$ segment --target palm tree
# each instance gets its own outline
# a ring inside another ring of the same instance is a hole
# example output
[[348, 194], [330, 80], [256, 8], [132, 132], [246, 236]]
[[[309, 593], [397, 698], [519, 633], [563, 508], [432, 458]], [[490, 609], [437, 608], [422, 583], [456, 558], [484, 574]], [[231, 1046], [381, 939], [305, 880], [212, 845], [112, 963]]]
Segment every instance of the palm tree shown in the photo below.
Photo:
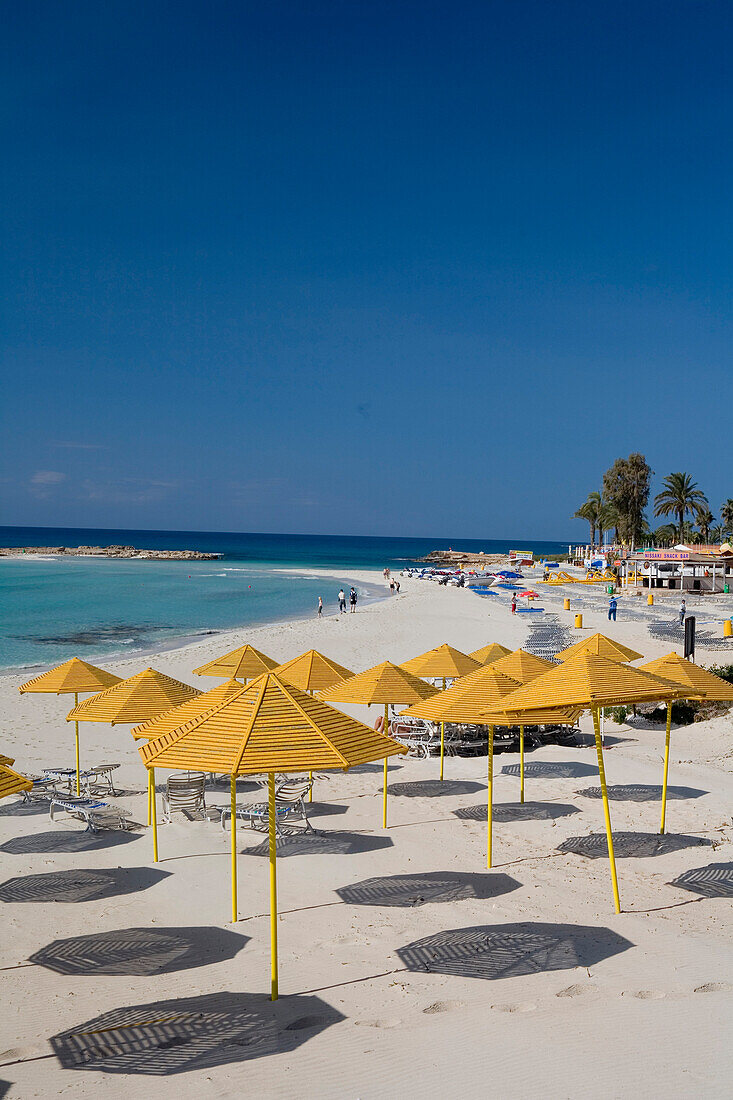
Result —
[[709, 535], [712, 544], [718, 544], [722, 542], [723, 538], [723, 529], [721, 525], [718, 525], [711, 528]]
[[728, 498], [721, 507], [721, 525], [723, 529], [723, 533], [728, 535], [733, 534], [733, 498]]
[[597, 513], [597, 524], [599, 531], [599, 541], [601, 546], [603, 546], [605, 532], [618, 525], [618, 512], [614, 506], [602, 500]]
[[707, 499], [688, 473], [677, 472], [669, 475], [663, 480], [664, 489], [655, 498], [654, 516], [661, 516], [673, 515], [678, 519], [679, 539], [683, 541], [685, 516], [689, 513], [693, 513], [708, 504]]
[[653, 533], [653, 538], [656, 547], [671, 545], [674, 543], [677, 532], [673, 524], [665, 524], [656, 529]]
[[697, 523], [701, 534], [702, 541], [707, 544], [709, 541], [711, 528], [714, 523], [714, 516], [706, 505], [697, 509], [696, 516]]
[[586, 500], [574, 514], [573, 518], [580, 518], [586, 520], [590, 526], [590, 539], [591, 551], [595, 545], [595, 536], [599, 518], [599, 513], [601, 509], [601, 494], [597, 492], [591, 492]]

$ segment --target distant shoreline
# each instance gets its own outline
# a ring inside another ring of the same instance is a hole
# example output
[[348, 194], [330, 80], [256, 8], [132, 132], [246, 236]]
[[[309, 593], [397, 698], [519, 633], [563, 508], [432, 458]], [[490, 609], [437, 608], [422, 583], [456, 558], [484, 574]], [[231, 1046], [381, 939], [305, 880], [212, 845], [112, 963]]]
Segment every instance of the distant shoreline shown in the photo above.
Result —
[[79, 546], [75, 547], [55, 546], [0, 547], [0, 557], [13, 558], [28, 556], [50, 556], [106, 557], [120, 559], [137, 560], [208, 561], [221, 559], [224, 555], [218, 552], [204, 552], [192, 550], [169, 550], [141, 549], [131, 546], [111, 545], [106, 547], [98, 546]]

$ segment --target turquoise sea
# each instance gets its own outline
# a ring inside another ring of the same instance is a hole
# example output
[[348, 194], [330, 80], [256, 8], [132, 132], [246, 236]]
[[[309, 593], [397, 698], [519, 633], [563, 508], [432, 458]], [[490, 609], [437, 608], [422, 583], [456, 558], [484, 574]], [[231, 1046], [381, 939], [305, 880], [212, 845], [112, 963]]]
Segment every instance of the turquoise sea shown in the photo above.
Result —
[[[294, 535], [0, 527], [0, 546], [131, 545], [141, 549], [187, 549], [222, 553], [222, 560], [210, 562], [168, 562], [70, 557], [41, 560], [31, 557], [0, 560], [0, 669], [47, 667], [76, 655], [89, 660], [162, 648], [206, 633], [315, 614], [318, 596], [322, 595], [326, 614], [335, 611], [338, 588], [351, 582], [350, 570], [373, 571], [374, 585], [357, 585], [362, 602], [384, 595], [381, 571], [387, 565], [398, 570], [434, 549], [449, 549], [447, 540]], [[498, 553], [514, 548], [530, 548], [538, 555], [567, 552], [567, 545], [552, 542], [455, 540], [460, 549]], [[305, 574], [306, 569], [338, 570], [340, 577], [315, 577]]]

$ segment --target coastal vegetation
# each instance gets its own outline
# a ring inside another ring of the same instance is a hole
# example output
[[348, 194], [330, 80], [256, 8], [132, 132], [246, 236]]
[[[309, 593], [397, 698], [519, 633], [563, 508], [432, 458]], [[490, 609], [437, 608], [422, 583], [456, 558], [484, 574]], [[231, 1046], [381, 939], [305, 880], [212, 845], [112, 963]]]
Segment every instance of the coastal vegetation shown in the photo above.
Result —
[[642, 453], [632, 453], [626, 458], [618, 458], [603, 476], [601, 489], [591, 491], [572, 517], [584, 519], [589, 525], [591, 547], [604, 545], [604, 533], [613, 530], [614, 541], [633, 548], [645, 544], [657, 547], [671, 546], [676, 543], [695, 544], [715, 544], [733, 536], [733, 498], [729, 498], [721, 505], [719, 522], [711, 511], [707, 496], [688, 472], [672, 472], [664, 478], [662, 490], [653, 498], [653, 517], [671, 519], [653, 530], [649, 523], [645, 511], [649, 502], [651, 477], [653, 472]]

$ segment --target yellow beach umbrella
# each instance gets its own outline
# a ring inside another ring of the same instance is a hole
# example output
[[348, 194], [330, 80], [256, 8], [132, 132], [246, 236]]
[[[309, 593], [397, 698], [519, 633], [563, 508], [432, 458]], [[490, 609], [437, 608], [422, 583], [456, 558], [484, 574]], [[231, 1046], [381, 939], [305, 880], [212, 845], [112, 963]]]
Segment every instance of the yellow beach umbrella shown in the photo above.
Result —
[[277, 667], [278, 662], [249, 645], [244, 645], [192, 671], [197, 675], [242, 680], [246, 681], [256, 677]]
[[502, 707], [507, 712], [518, 714], [540, 711], [558, 706], [588, 709], [592, 711], [600, 783], [603, 801], [609, 859], [616, 912], [620, 912], [620, 904], [599, 720], [599, 708], [606, 706], [679, 697], [680, 689], [667, 680], [595, 654], [582, 653], [568, 659], [514, 692], [503, 700]]
[[641, 659], [643, 655], [600, 633], [595, 634], [576, 643], [556, 654], [557, 660], [564, 661], [573, 656], [580, 653], [590, 653], [602, 656], [612, 660], [625, 663]]
[[[426, 678], [442, 678], [442, 689], [446, 690], [446, 680], [460, 678], [481, 667], [481, 663], [445, 643], [403, 663], [401, 667], [419, 677]], [[444, 722], [441, 721], [440, 762], [440, 778], [442, 781], [444, 773]]]
[[[108, 722], [113, 726], [117, 724], [137, 724], [159, 716], [167, 711], [201, 695], [200, 691], [153, 669], [149, 668], [124, 680], [77, 705], [67, 716], [67, 720], [98, 722]], [[154, 773], [148, 772], [148, 824], [156, 818], [156, 806]]]
[[[121, 678], [105, 670], [74, 657], [68, 661], [41, 675], [30, 680], [19, 688], [20, 694], [33, 693], [56, 694], [74, 694], [76, 706], [80, 693], [99, 692], [119, 682]], [[75, 729], [76, 793], [80, 795], [80, 774], [79, 729], [77, 720]]]
[[0, 765], [4, 765], [8, 767], [12, 767], [16, 759], [7, 756], [3, 754], [0, 754]]
[[492, 662], [492, 667], [518, 680], [521, 684], [525, 684], [556, 667], [555, 663], [543, 659], [520, 648]]
[[[689, 661], [672, 652], [664, 656], [639, 667], [644, 670], [678, 684], [682, 691], [681, 698], [690, 699], [701, 699], [706, 698], [712, 701], [733, 701], [733, 685]], [[667, 715], [662, 793], [662, 807], [660, 833], [665, 832], [667, 789], [671, 728], [671, 700], [667, 706]]]
[[33, 785], [33, 781], [16, 772], [4, 764], [0, 764], [0, 798], [4, 798], [13, 794], [32, 789]]
[[[354, 672], [341, 665], [314, 649], [310, 649], [302, 654], [284, 663], [273, 670], [275, 674], [290, 684], [312, 694], [326, 689], [336, 683], [341, 682], [354, 676]], [[312, 780], [314, 775], [310, 772], [311, 787], [309, 793], [309, 802], [313, 797]]]
[[512, 650], [498, 643], [491, 643], [471, 653], [468, 655], [483, 665], [490, 664], [509, 654]]
[[[384, 704], [384, 733], [389, 730], [388, 709], [389, 704], [410, 704], [437, 694], [437, 689], [398, 665], [386, 661], [381, 663], [319, 693], [321, 698], [328, 701], [359, 704]], [[387, 760], [385, 756], [383, 790], [383, 827], [387, 828]]]
[[278, 997], [275, 796], [275, 772], [304, 771], [311, 769], [348, 769], [356, 765], [407, 752], [405, 748], [387, 736], [347, 716], [286, 682], [273, 673], [267, 673], [239, 690], [212, 710], [150, 741], [138, 749], [146, 767], [193, 768], [228, 773], [231, 777], [231, 831], [232, 917], [237, 920], [236, 806], [235, 780], [238, 775], [268, 773], [270, 886], [271, 904], [271, 993], [273, 1001]]

